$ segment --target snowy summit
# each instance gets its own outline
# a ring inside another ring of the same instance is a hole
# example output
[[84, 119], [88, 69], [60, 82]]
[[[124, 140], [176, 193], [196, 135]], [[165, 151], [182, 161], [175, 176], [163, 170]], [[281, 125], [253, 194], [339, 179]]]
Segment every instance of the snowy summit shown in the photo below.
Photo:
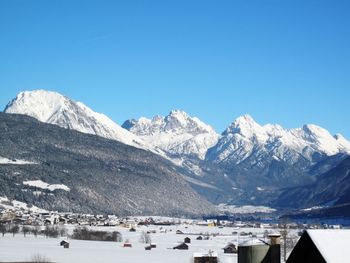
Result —
[[270, 155], [273, 159], [286, 161], [293, 163], [302, 157], [312, 162], [314, 152], [329, 156], [341, 153], [350, 153], [350, 143], [342, 136], [338, 134], [333, 136], [326, 130], [318, 126], [310, 124], [305, 125], [301, 128], [291, 129], [285, 129], [279, 125], [267, 124], [263, 126], [259, 124], [249, 115], [243, 115], [235, 120], [223, 133], [217, 145], [209, 153], [209, 159], [220, 162], [234, 161], [237, 165], [249, 157], [255, 156], [255, 160], [259, 160], [259, 156]]
[[206, 124], [197, 118], [189, 116], [186, 112], [179, 110], [173, 110], [165, 117], [157, 115], [151, 119], [149, 119], [142, 117], [138, 120], [127, 120], [122, 126], [149, 143], [171, 154], [178, 156], [184, 155], [197, 157], [203, 160], [208, 149], [216, 144], [219, 136], [212, 127]]
[[33, 117], [42, 122], [53, 124], [57, 125], [61, 127], [76, 130], [84, 133], [93, 134], [110, 139], [113, 139], [132, 146], [148, 150], [152, 148], [149, 146], [139, 138], [121, 127], [103, 114], [95, 112], [82, 103], [80, 102], [76, 102], [56, 92], [41, 90], [36, 90], [32, 91], [25, 91], [18, 94], [16, 98], [7, 105], [4, 112], [9, 113], [23, 114]]

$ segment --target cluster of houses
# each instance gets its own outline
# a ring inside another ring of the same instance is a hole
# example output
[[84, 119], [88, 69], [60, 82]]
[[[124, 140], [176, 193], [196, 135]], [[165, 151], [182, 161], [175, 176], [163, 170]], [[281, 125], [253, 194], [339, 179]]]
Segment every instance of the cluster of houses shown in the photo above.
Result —
[[[232, 227], [238, 229], [247, 227], [252, 228], [275, 229], [283, 227], [278, 224], [255, 222], [204, 220], [174, 219], [170, 218], [154, 217], [118, 217], [114, 215], [99, 215], [68, 213], [51, 212], [41, 211], [32, 211], [16, 208], [2, 208], [0, 205], [0, 223], [6, 223], [37, 226], [61, 224], [70, 224], [86, 226], [119, 226], [127, 228], [131, 231], [136, 231], [137, 226], [144, 225], [151, 225], [160, 226], [159, 231], [167, 230], [162, 226], [179, 225], [193, 225], [222, 228], [225, 227]], [[350, 244], [350, 230], [342, 230], [340, 225], [312, 224], [304, 224], [288, 223], [283, 226], [289, 229], [308, 229], [300, 233], [300, 238], [298, 242], [294, 247], [287, 261], [288, 262], [350, 262], [350, 253], [346, 253], [348, 244]], [[238, 245], [238, 247], [232, 243], [228, 243], [223, 249], [224, 253], [231, 253], [238, 254], [238, 263], [244, 262], [254, 256], [257, 260], [248, 262], [279, 262], [280, 258], [280, 251], [279, 242], [275, 244], [271, 240], [271, 243], [267, 243]], [[210, 251], [207, 253], [197, 253], [194, 257], [194, 263], [210, 262], [217, 263], [217, 253]], [[191, 239], [188, 234], [177, 229], [176, 234], [184, 235], [183, 241], [173, 247], [173, 249], [184, 250], [188, 250], [191, 243]], [[203, 240], [210, 239], [208, 235], [198, 233], [191, 238], [198, 240]], [[235, 231], [231, 234], [242, 236], [248, 235], [254, 237], [252, 233], [246, 233], [242, 231]], [[154, 243], [149, 243], [145, 246], [145, 250], [151, 250], [158, 246]], [[62, 241], [60, 245], [65, 248], [69, 248], [69, 241]], [[123, 247], [131, 247], [131, 243], [125, 242]], [[150, 230], [146, 234], [155, 233]]]
[[[28, 225], [66, 224], [93, 226], [122, 226], [128, 228], [132, 228], [138, 225], [153, 225], [166, 226], [183, 224], [213, 227], [232, 227], [237, 229], [242, 228], [254, 228], [275, 229], [280, 228], [280, 224], [274, 223], [248, 222], [211, 219], [203, 220], [195, 220], [170, 218], [138, 217], [118, 217], [114, 215], [101, 215], [83, 214], [49, 211], [33, 211], [21, 208], [2, 208], [0, 203], [0, 222], [7, 222]], [[324, 229], [329, 228], [336, 229], [340, 229], [341, 225], [311, 224], [306, 224], [288, 223], [288, 229]]]

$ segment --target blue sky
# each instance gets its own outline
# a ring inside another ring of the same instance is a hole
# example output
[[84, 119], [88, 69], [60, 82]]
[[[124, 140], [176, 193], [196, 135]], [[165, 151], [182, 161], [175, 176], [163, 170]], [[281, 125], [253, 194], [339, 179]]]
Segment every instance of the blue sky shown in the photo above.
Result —
[[151, 117], [157, 114], [165, 115], [172, 109], [182, 109], [210, 124], [220, 133], [239, 115], [248, 113], [260, 123], [278, 123], [287, 128], [299, 127], [306, 123], [315, 123], [328, 129], [333, 133], [340, 132], [350, 139], [350, 15], [350, 1], [296, 0], [280, 0], [180, 1], [129, 1], [1, 0], [0, 5], [0, 107], [4, 107], [20, 91], [38, 89], [54, 90], [84, 103], [96, 111], [104, 113], [120, 124], [127, 118]]

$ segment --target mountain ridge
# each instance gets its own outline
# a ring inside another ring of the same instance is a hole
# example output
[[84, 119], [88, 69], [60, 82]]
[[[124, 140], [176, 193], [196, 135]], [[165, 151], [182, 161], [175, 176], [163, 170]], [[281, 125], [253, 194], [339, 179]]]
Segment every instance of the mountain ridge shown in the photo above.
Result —
[[76, 130], [86, 133], [93, 134], [109, 139], [113, 139], [135, 147], [147, 150], [156, 151], [135, 135], [122, 128], [105, 115], [100, 113], [95, 112], [88, 107], [84, 103], [74, 101], [67, 97], [56, 92], [43, 90], [36, 90], [20, 92], [13, 101], [10, 101], [7, 105], [4, 110], [5, 113], [13, 113], [24, 114], [33, 117], [42, 122], [54, 124], [64, 128]]
[[2, 161], [0, 165], [0, 196], [5, 196], [11, 199], [25, 202], [49, 210], [70, 211], [84, 213], [110, 213], [118, 215], [188, 215], [197, 216], [215, 211], [214, 207], [195, 192], [184, 179], [178, 168], [169, 161], [156, 154], [115, 141], [98, 136], [62, 128], [56, 125], [47, 124], [25, 115], [0, 113], [0, 140], [1, 150], [0, 154]]

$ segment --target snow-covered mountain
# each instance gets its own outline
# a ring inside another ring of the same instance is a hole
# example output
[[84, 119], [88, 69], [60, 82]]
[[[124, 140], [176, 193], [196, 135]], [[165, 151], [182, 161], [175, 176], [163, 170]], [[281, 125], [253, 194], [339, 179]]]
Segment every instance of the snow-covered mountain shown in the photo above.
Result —
[[259, 165], [259, 162], [264, 162], [268, 158], [272, 158], [278, 161], [283, 161], [289, 164], [293, 164], [301, 160], [307, 161], [311, 163], [318, 161], [318, 157], [323, 156], [329, 156], [341, 153], [350, 154], [350, 142], [339, 134], [333, 136], [326, 130], [318, 126], [310, 124], [305, 125], [301, 128], [291, 129], [285, 129], [278, 125], [269, 124], [262, 126], [255, 122], [253, 118], [247, 114], [236, 119], [223, 133], [217, 144], [207, 153], [207, 160], [213, 161], [217, 163], [232, 163], [237, 165], [248, 159], [256, 161], [252, 165]]
[[33, 117], [42, 122], [54, 124], [64, 128], [76, 130], [84, 133], [93, 134], [110, 139], [116, 140], [135, 147], [147, 150], [155, 151], [152, 147], [130, 132], [124, 129], [103, 114], [95, 112], [82, 103], [74, 101], [56, 92], [41, 90], [36, 90], [32, 91], [25, 91], [18, 94], [16, 98], [11, 101], [6, 107], [4, 112], [9, 113], [23, 114]]
[[219, 136], [212, 127], [204, 123], [196, 117], [192, 117], [183, 111], [177, 110], [173, 110], [166, 117], [156, 116], [153, 119], [149, 119], [142, 117], [138, 120], [128, 120], [121, 126], [128, 130], [150, 144], [178, 157], [196, 157], [200, 159], [204, 159], [207, 150], [217, 143]]

